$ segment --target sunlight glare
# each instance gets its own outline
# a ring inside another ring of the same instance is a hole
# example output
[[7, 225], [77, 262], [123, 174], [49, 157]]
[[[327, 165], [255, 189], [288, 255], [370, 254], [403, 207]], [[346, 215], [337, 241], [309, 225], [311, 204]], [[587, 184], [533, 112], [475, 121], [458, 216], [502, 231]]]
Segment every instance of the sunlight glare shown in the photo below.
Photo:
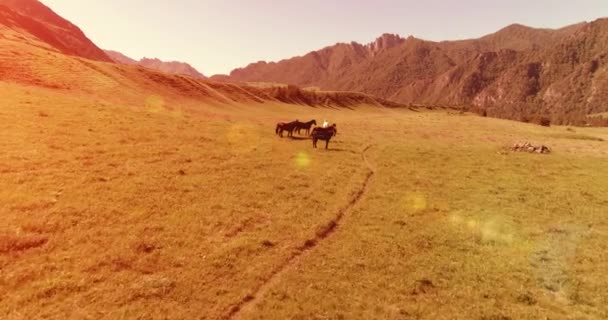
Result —
[[414, 211], [415, 212], [419, 212], [424, 210], [427, 209], [428, 205], [426, 197], [423, 194], [419, 193], [407, 193], [404, 197], [402, 201], [402, 202], [406, 208]]
[[165, 102], [163, 97], [156, 95], [149, 95], [146, 99], [146, 108], [147, 108], [149, 112], [158, 113], [163, 111], [165, 106]]
[[310, 166], [311, 160], [309, 154], [303, 151], [297, 153], [295, 160], [296, 166], [299, 168], [306, 168]]

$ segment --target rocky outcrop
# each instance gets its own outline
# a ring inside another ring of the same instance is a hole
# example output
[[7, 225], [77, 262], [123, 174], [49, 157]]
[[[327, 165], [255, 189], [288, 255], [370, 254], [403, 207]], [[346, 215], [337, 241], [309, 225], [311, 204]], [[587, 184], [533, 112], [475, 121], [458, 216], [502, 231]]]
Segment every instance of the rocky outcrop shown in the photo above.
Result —
[[515, 152], [524, 152], [542, 154], [547, 154], [551, 153], [551, 149], [548, 147], [544, 145], [536, 145], [529, 142], [525, 142], [523, 143], [516, 143], [511, 149]]
[[398, 46], [402, 44], [406, 40], [395, 34], [384, 34], [373, 42], [366, 45], [365, 46], [371, 56], [374, 56], [381, 52]]
[[480, 39], [440, 42], [427, 41], [410, 37], [404, 39], [396, 35], [385, 34], [370, 44], [338, 44], [298, 57], [270, 63], [260, 62], [233, 71], [230, 76], [212, 77], [218, 81], [241, 82], [267, 82], [291, 84], [328, 90], [357, 91], [406, 104], [441, 106], [454, 106], [489, 116], [523, 121], [546, 116], [554, 124], [588, 125], [590, 115], [608, 112], [608, 69], [608, 19], [599, 19], [593, 22], [577, 24], [560, 29], [537, 29], [515, 24]]

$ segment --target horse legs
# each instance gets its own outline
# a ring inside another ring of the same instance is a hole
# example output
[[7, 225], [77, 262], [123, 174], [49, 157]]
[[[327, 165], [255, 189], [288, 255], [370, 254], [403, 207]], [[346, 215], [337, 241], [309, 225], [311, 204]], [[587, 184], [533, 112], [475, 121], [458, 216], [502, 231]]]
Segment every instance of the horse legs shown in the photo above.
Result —
[[317, 138], [315, 137], [313, 137], [313, 148], [317, 148]]
[[325, 149], [328, 149], [328, 146], [330, 139], [327, 139], [326, 141], [326, 145]]

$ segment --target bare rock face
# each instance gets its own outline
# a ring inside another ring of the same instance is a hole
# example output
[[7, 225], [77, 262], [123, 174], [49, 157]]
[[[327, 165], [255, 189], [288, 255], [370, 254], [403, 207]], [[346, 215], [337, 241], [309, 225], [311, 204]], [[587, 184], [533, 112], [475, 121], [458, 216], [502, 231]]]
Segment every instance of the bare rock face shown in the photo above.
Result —
[[547, 117], [552, 124], [585, 125], [608, 125], [608, 119], [590, 116], [608, 112], [608, 84], [608, 17], [591, 22], [569, 26], [559, 29], [539, 29], [518, 25], [512, 25], [492, 34], [476, 39], [435, 42], [409, 37], [405, 39], [397, 35], [385, 34], [369, 44], [337, 44], [302, 56], [271, 63], [255, 64], [235, 70], [228, 76], [218, 77], [213, 80], [233, 82], [267, 82], [291, 84], [307, 87], [317, 87], [323, 90], [361, 92], [405, 104], [416, 104], [430, 106], [461, 106], [468, 111], [495, 117], [528, 122], [532, 119]]
[[402, 44], [406, 40], [395, 34], [383, 34], [381, 37], [377, 38], [374, 42], [370, 43], [365, 46], [366, 48], [371, 54], [373, 56], [382, 51], [387, 50]]
[[551, 149], [548, 147], [544, 145], [535, 145], [529, 142], [526, 142], [522, 143], [517, 143], [512, 147], [512, 151], [517, 152], [526, 152], [530, 153], [547, 154], [551, 153]]

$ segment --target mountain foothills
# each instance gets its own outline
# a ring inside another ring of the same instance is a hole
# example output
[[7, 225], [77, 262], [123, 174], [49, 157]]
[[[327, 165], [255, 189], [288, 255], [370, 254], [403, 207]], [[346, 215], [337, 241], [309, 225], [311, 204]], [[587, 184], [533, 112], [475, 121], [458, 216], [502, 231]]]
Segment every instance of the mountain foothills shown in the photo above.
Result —
[[404, 39], [396, 35], [385, 34], [371, 44], [341, 43], [298, 57], [277, 62], [258, 62], [234, 71], [228, 76], [215, 76], [211, 78], [218, 81], [247, 82], [264, 81], [318, 87], [325, 90], [358, 91], [406, 104], [455, 106], [489, 116], [525, 121], [537, 121], [544, 117], [560, 124], [603, 124], [607, 121], [598, 116], [608, 110], [608, 19], [600, 19], [593, 22], [577, 24], [560, 29], [537, 29], [515, 24], [482, 38], [458, 41], [432, 42], [411, 37]]
[[171, 74], [178, 74], [185, 75], [197, 78], [205, 79], [206, 77], [188, 63], [175, 61], [166, 62], [156, 58], [143, 58], [138, 61], [127, 56], [117, 51], [105, 50], [105, 53], [114, 61], [118, 63], [130, 65], [139, 65], [148, 68]]
[[130, 102], [139, 104], [143, 96], [146, 104], [163, 105], [172, 101], [208, 102], [221, 104], [279, 102], [292, 104], [319, 105], [338, 107], [350, 107], [362, 104], [392, 107], [400, 105], [361, 93], [341, 92], [323, 92], [304, 90], [294, 86], [255, 86], [228, 84], [206, 81], [203, 75], [187, 64], [176, 62], [165, 63], [157, 59], [144, 59], [136, 61], [116, 52], [104, 52], [86, 37], [81, 30], [56, 14], [37, 0], [0, 0], [0, 80], [31, 86], [63, 90], [76, 94], [94, 95], [118, 103]]
[[[187, 63], [145, 58], [137, 61], [115, 51], [104, 51], [97, 46], [76, 26], [61, 17], [37, 0], [0, 0], [0, 22], [4, 69], [0, 74], [5, 79], [38, 83], [53, 87], [62, 87], [61, 79], [43, 74], [55, 66], [56, 72], [64, 77], [75, 77], [61, 72], [66, 68], [56, 59], [85, 59], [93, 61], [79, 63], [77, 68], [85, 77], [92, 77], [83, 69], [86, 64], [107, 71], [95, 73], [110, 78], [118, 84], [121, 77], [152, 88], [151, 83], [140, 78], [163, 78], [153, 86], [172, 86], [170, 90], [178, 89], [180, 95], [207, 96], [209, 88], [231, 88], [229, 93], [211, 94], [221, 100], [241, 99], [243, 95], [258, 101], [277, 98], [288, 102], [350, 104], [356, 101], [369, 101], [383, 105], [417, 105], [454, 107], [488, 116], [530, 122], [547, 122], [578, 125], [607, 125], [608, 106], [608, 18], [557, 29], [537, 29], [515, 24], [478, 39], [436, 42], [386, 33], [370, 44], [340, 43], [302, 56], [275, 62], [257, 62], [233, 71], [228, 75], [217, 75], [204, 82], [205, 76]], [[24, 52], [41, 50], [60, 53], [53, 61], [48, 55], [38, 61], [24, 61]], [[318, 91], [302, 90], [297, 87], [312, 87], [323, 90], [360, 93], [322, 93]], [[116, 62], [124, 66], [110, 68], [105, 62]], [[230, 82], [236, 85], [219, 84], [214, 82]], [[290, 84], [294, 86], [277, 86], [273, 84]], [[45, 59], [50, 59], [46, 65], [41, 65]]]
[[19, 29], [27, 33], [32, 35], [56, 50], [64, 54], [86, 58], [92, 60], [108, 62], [112, 60], [98, 47], [75, 25], [59, 16], [49, 8], [37, 0], [0, 0], [0, 25], [10, 29]]

